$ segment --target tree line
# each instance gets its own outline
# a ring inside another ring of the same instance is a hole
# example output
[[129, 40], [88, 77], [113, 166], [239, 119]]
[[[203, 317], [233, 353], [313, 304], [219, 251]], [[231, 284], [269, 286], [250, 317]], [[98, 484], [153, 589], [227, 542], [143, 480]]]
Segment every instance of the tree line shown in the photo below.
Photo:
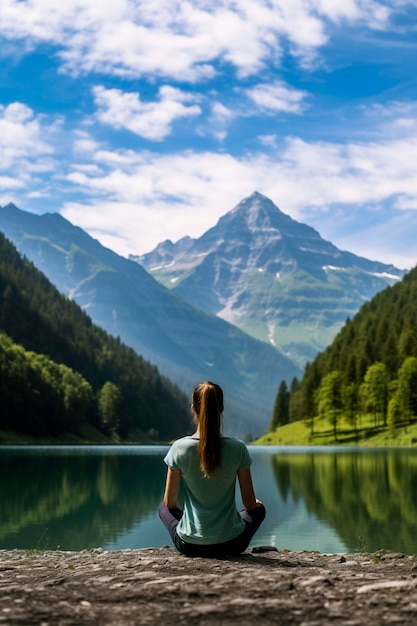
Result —
[[330, 346], [316, 357], [314, 361], [306, 365], [301, 381], [294, 377], [289, 387], [284, 380], [279, 384], [269, 430], [274, 430], [279, 426], [293, 421], [306, 420], [309, 424], [313, 436], [316, 417], [330, 422], [336, 440], [338, 426], [342, 420], [350, 422], [351, 427], [355, 432], [362, 415], [371, 416], [375, 428], [388, 426], [394, 430], [397, 426], [417, 420], [417, 267], [408, 273], [399, 283], [380, 292], [362, 307], [352, 320], [348, 319]]
[[3, 405], [0, 420], [0, 430], [16, 430], [36, 436], [45, 435], [57, 436], [64, 432], [78, 433], [83, 424], [91, 424], [108, 434], [113, 433], [125, 439], [134, 429], [164, 439], [176, 437], [189, 426], [188, 399], [179, 388], [161, 375], [156, 367], [146, 361], [133, 350], [91, 322], [91, 318], [75, 303], [63, 295], [25, 258], [21, 257], [14, 246], [0, 233], [0, 381]]

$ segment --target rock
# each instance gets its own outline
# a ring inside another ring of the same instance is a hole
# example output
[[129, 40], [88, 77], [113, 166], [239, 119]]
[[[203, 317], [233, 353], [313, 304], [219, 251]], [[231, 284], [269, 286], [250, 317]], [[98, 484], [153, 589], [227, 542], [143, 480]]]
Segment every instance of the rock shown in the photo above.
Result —
[[257, 546], [259, 547], [254, 547], [252, 550], [253, 553], [261, 553], [278, 551], [276, 547], [272, 546]]
[[0, 625], [99, 625], [123, 626], [174, 622], [178, 625], [207, 626], [222, 624], [248, 626], [256, 620], [267, 626], [273, 624], [307, 626], [341, 625], [346, 626], [379, 626], [383, 623], [397, 623], [407, 626], [417, 624], [417, 582], [414, 569], [416, 562], [413, 557], [391, 558], [365, 554], [342, 555], [326, 555], [316, 552], [248, 551], [240, 557], [221, 560], [183, 557], [172, 548], [112, 551], [96, 550], [79, 552], [0, 550]]
[[417, 585], [417, 581], [401, 580], [384, 580], [360, 586], [357, 590], [357, 593], [366, 593], [370, 591], [380, 590], [385, 589], [396, 589], [414, 587], [414, 589]]

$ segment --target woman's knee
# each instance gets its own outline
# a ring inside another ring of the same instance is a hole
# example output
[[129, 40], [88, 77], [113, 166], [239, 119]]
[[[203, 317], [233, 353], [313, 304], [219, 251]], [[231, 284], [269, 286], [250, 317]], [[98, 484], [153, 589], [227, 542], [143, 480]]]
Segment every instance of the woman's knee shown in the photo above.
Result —
[[262, 523], [262, 522], [265, 518], [266, 514], [266, 510], [264, 505], [259, 504], [253, 509], [249, 511], [246, 511], [246, 516], [244, 517], [248, 516], [251, 520], [252, 521], [258, 524]]
[[264, 505], [262, 504], [263, 505], [258, 505], [254, 510], [256, 513], [257, 518], [261, 520], [262, 522], [265, 518], [266, 514], [266, 510]]

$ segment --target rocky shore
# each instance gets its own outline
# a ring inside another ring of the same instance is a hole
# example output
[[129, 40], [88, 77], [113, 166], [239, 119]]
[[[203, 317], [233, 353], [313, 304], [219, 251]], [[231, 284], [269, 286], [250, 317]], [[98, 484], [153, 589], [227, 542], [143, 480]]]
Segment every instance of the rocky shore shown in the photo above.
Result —
[[250, 549], [239, 558], [216, 560], [183, 557], [170, 547], [108, 552], [101, 549], [81, 552], [0, 550], [0, 624], [20, 624], [49, 626], [84, 625], [185, 624], [189, 625], [236, 624], [241, 626], [263, 624], [323, 626], [327, 624], [350, 626], [393, 624], [417, 625], [417, 558], [384, 551], [371, 554], [326, 555], [313, 552], [286, 552], [259, 548]]

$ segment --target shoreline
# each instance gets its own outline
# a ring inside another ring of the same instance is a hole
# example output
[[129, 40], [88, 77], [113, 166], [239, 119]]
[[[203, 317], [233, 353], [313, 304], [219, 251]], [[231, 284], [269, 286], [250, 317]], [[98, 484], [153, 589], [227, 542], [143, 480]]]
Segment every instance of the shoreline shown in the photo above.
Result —
[[307, 551], [279, 551], [273, 548], [249, 548], [241, 557], [225, 559], [186, 558], [169, 547], [106, 551], [100, 548], [81, 552], [10, 550], [0, 550], [0, 624], [36, 624], [43, 625], [108, 624], [117, 625], [171, 623], [198, 625], [227, 624], [252, 625], [257, 618], [264, 624], [323, 626], [329, 624], [352, 626], [391, 624], [413, 625], [417, 623], [417, 557], [383, 550], [373, 553], [326, 554]]

